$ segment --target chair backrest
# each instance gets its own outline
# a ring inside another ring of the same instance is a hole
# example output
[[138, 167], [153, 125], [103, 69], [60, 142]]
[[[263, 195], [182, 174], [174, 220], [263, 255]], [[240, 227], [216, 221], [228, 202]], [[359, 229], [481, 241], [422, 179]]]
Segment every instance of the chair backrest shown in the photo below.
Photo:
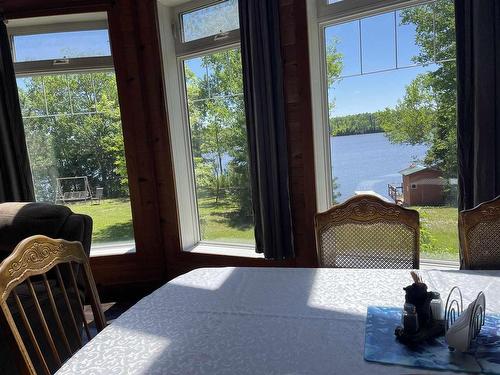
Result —
[[318, 213], [315, 218], [316, 237], [319, 265], [323, 267], [346, 268], [419, 268], [419, 215], [417, 211], [404, 208], [395, 204], [389, 203], [375, 196], [369, 195], [357, 195], [323, 213]]
[[[37, 374], [37, 370], [44, 374], [54, 373], [61, 365], [64, 359], [69, 357], [82, 346], [82, 327], [78, 327], [76, 321], [83, 320], [85, 332], [90, 341], [90, 330], [84, 315], [82, 296], [78, 290], [75, 267], [80, 267], [90, 300], [97, 331], [101, 331], [106, 324], [96, 287], [90, 268], [88, 259], [80, 243], [53, 239], [38, 235], [24, 239], [0, 265], [0, 306], [3, 320], [10, 329], [12, 338], [17, 345], [22, 361], [22, 373]], [[21, 291], [30, 295], [35, 314], [27, 313], [26, 295], [20, 296]], [[79, 343], [69, 342], [69, 334], [78, 338]], [[41, 296], [44, 291], [46, 299]], [[41, 350], [46, 346], [49, 350]], [[15, 314], [20, 319], [14, 319]]]
[[78, 214], [73, 213], [70, 208], [61, 205], [33, 202], [26, 203], [16, 202], [10, 202], [8, 203], [0, 203], [0, 260], [2, 260], [12, 253], [16, 246], [24, 239], [38, 234], [53, 238], [60, 238], [69, 241], [77, 241], [81, 242], [88, 257], [90, 253], [92, 230], [92, 218], [86, 215]]
[[100, 199], [104, 196], [103, 195], [104, 188], [100, 187], [97, 187], [96, 190], [95, 198]]
[[462, 268], [469, 269], [500, 269], [500, 196], [492, 200], [482, 203], [472, 209], [461, 211], [459, 215], [459, 232], [462, 255]]

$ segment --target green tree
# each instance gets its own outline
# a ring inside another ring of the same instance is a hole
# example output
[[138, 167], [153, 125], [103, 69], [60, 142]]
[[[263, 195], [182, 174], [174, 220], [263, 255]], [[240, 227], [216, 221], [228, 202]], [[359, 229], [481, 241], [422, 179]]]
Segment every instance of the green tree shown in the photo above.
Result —
[[[343, 68], [343, 55], [337, 50], [338, 40], [335, 38], [327, 42], [326, 49], [326, 63], [327, 83], [329, 89], [333, 88], [335, 84], [339, 81]], [[328, 98], [329, 102], [329, 109], [330, 117], [331, 119], [335, 108], [335, 97], [333, 96]]]
[[198, 194], [202, 196], [207, 194], [215, 198], [217, 204], [221, 198], [230, 199], [236, 203], [239, 215], [247, 218], [248, 224], [251, 223], [252, 208], [248, 164], [248, 153], [243, 92], [243, 83], [240, 52], [238, 48], [226, 51], [214, 53], [201, 57], [201, 67], [205, 70], [206, 74], [199, 78], [186, 64], [185, 70], [193, 155], [195, 159], [195, 170]]
[[435, 63], [436, 67], [430, 71], [419, 75], [407, 86], [405, 96], [394, 109], [387, 109], [380, 114], [379, 120], [382, 127], [393, 142], [413, 144], [428, 144], [429, 148], [425, 160], [425, 164], [439, 167], [447, 178], [456, 176], [457, 163], [456, 116], [456, 67], [455, 58], [456, 52], [454, 21], [454, 8], [453, 1], [447, 0], [439, 0], [434, 3], [406, 9], [401, 12], [402, 18], [401, 22], [405, 25], [413, 24], [416, 28], [416, 43], [420, 48], [419, 54], [413, 57], [413, 62], [427, 66]]
[[330, 117], [330, 134], [333, 136], [338, 136], [362, 134], [374, 133], [383, 131], [379, 123], [379, 118], [377, 113], [361, 113], [357, 114], [337, 117]]
[[391, 142], [398, 143], [405, 143], [413, 145], [418, 144], [432, 144], [434, 129], [436, 122], [436, 105], [432, 88], [432, 83], [429, 74], [423, 74], [417, 76], [406, 88], [406, 92], [403, 98], [399, 100], [395, 109], [388, 108], [383, 111], [377, 113], [377, 118], [385, 132]]
[[339, 187], [338, 178], [336, 177], [332, 177], [332, 203], [335, 204], [339, 203], [339, 200], [341, 196], [341, 193], [338, 191]]
[[114, 74], [105, 72], [94, 73], [62, 74], [36, 76], [24, 79], [19, 86], [19, 93], [28, 148], [33, 175], [37, 200], [51, 201], [55, 199], [56, 177], [87, 176], [92, 187], [103, 186], [105, 197], [123, 197], [128, 195], [126, 166], [125, 161], [119, 107]]
[[327, 44], [326, 51], [326, 59], [327, 79], [328, 87], [331, 87], [339, 78], [342, 72], [343, 66], [343, 60], [342, 62], [343, 57], [342, 53], [338, 52], [337, 47], [338, 43], [338, 39], [333, 39]]
[[[326, 68], [328, 89], [333, 88], [335, 84], [339, 81], [343, 68], [343, 55], [337, 50], [338, 40], [335, 38], [327, 42], [326, 49]], [[333, 134], [335, 126], [332, 122], [333, 118], [332, 115], [335, 108], [335, 97], [328, 97], [329, 114], [330, 132]], [[338, 191], [339, 185], [336, 177], [332, 176], [332, 199], [333, 203], [337, 202], [341, 195]]]

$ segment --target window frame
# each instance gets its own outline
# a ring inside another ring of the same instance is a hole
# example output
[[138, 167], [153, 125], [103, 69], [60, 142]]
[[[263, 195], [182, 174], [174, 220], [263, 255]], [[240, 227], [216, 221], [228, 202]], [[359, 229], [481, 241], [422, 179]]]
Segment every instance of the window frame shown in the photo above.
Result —
[[[314, 158], [316, 181], [317, 210], [320, 212], [328, 210], [333, 204], [331, 150], [329, 128], [328, 96], [326, 56], [325, 29], [330, 26], [410, 7], [432, 3], [437, 0], [344, 0], [328, 5], [325, 0], [312, 0], [307, 2], [309, 51], [309, 60], [311, 76], [311, 91], [313, 122], [314, 152]], [[445, 267], [452, 268], [459, 266], [459, 260], [446, 261]], [[442, 261], [431, 259], [421, 259], [421, 263], [436, 265]]]
[[435, 2], [437, 0], [344, 0], [328, 5], [325, 0], [308, 1], [309, 39], [309, 50], [311, 73], [311, 84], [313, 119], [313, 127], [315, 150], [316, 191], [318, 211], [326, 211], [333, 203], [332, 180], [332, 168], [329, 132], [329, 121], [327, 76], [325, 30], [328, 27], [352, 21], [401, 9]]
[[186, 144], [188, 161], [191, 167], [188, 174], [189, 179], [186, 181], [190, 192], [190, 206], [193, 207], [191, 214], [191, 221], [190, 225], [194, 228], [191, 242], [194, 244], [184, 250], [188, 251], [193, 251], [199, 245], [209, 245], [225, 247], [232, 246], [235, 244], [216, 241], [210, 241], [202, 240], [200, 228], [200, 217], [197, 199], [197, 191], [194, 161], [192, 155], [192, 138], [191, 125], [189, 119], [189, 108], [187, 94], [187, 89], [184, 62], [190, 59], [201, 57], [214, 53], [226, 51], [241, 47], [238, 41], [236, 44], [226, 45], [222, 45], [201, 51], [197, 51], [189, 54], [177, 55], [177, 64], [180, 83], [181, 97], [182, 122], [185, 130], [187, 140]]
[[[435, 0], [342, 0], [338, 2], [330, 4], [327, 4], [327, 0], [313, 0], [316, 4], [316, 17], [315, 22], [324, 23], [328, 23], [334, 20], [349, 18], [355, 19], [389, 11], [397, 9], [403, 5], [404, 8], [433, 2]], [[360, 13], [364, 13], [361, 17]]]
[[228, 0], [194, 0], [176, 7], [174, 9], [172, 20], [172, 26], [175, 42], [175, 50], [177, 56], [187, 56], [194, 55], [198, 53], [204, 53], [209, 49], [228, 47], [237, 43], [240, 44], [240, 32], [239, 28], [234, 30], [217, 34], [186, 42], [183, 41], [183, 34], [182, 15], [188, 13], [222, 3]]
[[108, 56], [101, 56], [70, 58], [63, 58], [43, 60], [15, 62], [15, 48], [14, 37], [19, 36], [69, 32], [100, 30], [106, 30], [109, 34], [109, 28], [107, 20], [94, 20], [92, 21], [71, 22], [25, 26], [18, 26], [8, 27], [8, 35], [14, 61], [14, 67], [16, 76], [24, 76], [38, 74], [52, 74], [68, 72], [88, 71], [105, 69], [106, 70], [114, 70], [114, 67], [112, 55]]
[[[227, 38], [220, 39], [215, 36], [211, 36], [184, 43], [180, 42], [181, 28], [181, 14], [223, 2], [219, 0], [195, 0], [177, 7], [160, 7], [159, 12], [160, 19], [169, 19], [171, 28], [166, 27], [165, 22], [160, 22], [161, 41], [164, 61], [165, 81], [166, 90], [171, 95], [167, 95], [167, 104], [171, 134], [172, 142], [172, 151], [175, 176], [181, 239], [181, 250], [185, 253], [219, 255], [253, 258], [263, 258], [262, 254], [255, 253], [255, 245], [240, 243], [234, 243], [202, 240], [201, 236], [195, 176], [191, 145], [191, 132], [184, 66], [184, 61], [213, 53], [240, 48], [240, 29], [227, 32]], [[165, 52], [175, 49], [175, 55]]]
[[[99, 30], [105, 30], [109, 33], [109, 26], [106, 18], [102, 20], [98, 20], [74, 22], [66, 22], [47, 24], [8, 27], [7, 31], [13, 57], [13, 62], [16, 78], [20, 78], [39, 75], [91, 73], [96, 71], [103, 72], [112, 72], [116, 74], [112, 54], [110, 45], [110, 56], [98, 56], [56, 59], [15, 62], [15, 48], [14, 37], [21, 35], [31, 35], [68, 32]], [[135, 254], [137, 250], [135, 235], [132, 241], [118, 241], [112, 243], [96, 244], [92, 244], [90, 256], [92, 257], [111, 256], [129, 254]]]

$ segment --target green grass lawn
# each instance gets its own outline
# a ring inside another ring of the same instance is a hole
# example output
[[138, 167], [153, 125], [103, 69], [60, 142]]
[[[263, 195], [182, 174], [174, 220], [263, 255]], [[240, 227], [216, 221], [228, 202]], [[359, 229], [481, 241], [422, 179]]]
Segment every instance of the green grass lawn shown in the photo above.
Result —
[[119, 241], [124, 241], [133, 239], [133, 235], [132, 218], [130, 201], [127, 199], [104, 199], [100, 204], [82, 203], [74, 203], [67, 206], [74, 212], [84, 214], [91, 216], [93, 220], [93, 243], [101, 243]]
[[240, 243], [255, 244], [252, 217], [239, 217], [237, 214], [237, 205], [226, 200], [216, 203], [214, 198], [199, 198], [199, 210], [201, 233], [202, 240], [211, 241]]
[[[254, 244], [254, 232], [251, 217], [238, 217], [237, 212], [237, 206], [226, 199], [216, 203], [214, 198], [199, 198], [199, 208], [202, 240], [212, 241]], [[458, 260], [457, 209], [452, 207], [412, 207], [419, 210], [423, 229], [421, 241], [421, 250], [423, 258], [447, 259]], [[94, 222], [93, 237], [93, 243], [100, 243], [131, 240], [133, 236], [131, 208], [129, 200], [117, 199], [102, 200], [101, 204], [79, 203], [68, 205], [74, 212], [86, 214], [92, 217]]]
[[[211, 241], [241, 243], [254, 243], [253, 226], [248, 223], [251, 223], [251, 218], [241, 218], [237, 216], [237, 208], [235, 204], [227, 201], [223, 201], [216, 203], [214, 198], [201, 198], [199, 202], [200, 220], [202, 236], [203, 240]], [[78, 213], [87, 214], [93, 218], [93, 243], [101, 243], [117, 241], [124, 241], [133, 239], [133, 234], [132, 219], [130, 201], [122, 199], [107, 199], [101, 201], [101, 204], [77, 203], [67, 205], [73, 212]]]
[[410, 207], [417, 209], [420, 213], [421, 228], [430, 236], [429, 240], [421, 239], [421, 247], [422, 257], [427, 258], [458, 260], [458, 251], [459, 247], [457, 223], [458, 219], [458, 209], [454, 207]]

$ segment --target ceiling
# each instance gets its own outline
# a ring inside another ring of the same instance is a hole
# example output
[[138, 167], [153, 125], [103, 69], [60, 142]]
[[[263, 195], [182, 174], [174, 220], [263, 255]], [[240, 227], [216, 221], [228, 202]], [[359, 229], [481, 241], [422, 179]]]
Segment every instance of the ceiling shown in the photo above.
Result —
[[170, 7], [172, 6], [176, 6], [187, 3], [192, 0], [159, 0], [159, 2], [165, 5]]

